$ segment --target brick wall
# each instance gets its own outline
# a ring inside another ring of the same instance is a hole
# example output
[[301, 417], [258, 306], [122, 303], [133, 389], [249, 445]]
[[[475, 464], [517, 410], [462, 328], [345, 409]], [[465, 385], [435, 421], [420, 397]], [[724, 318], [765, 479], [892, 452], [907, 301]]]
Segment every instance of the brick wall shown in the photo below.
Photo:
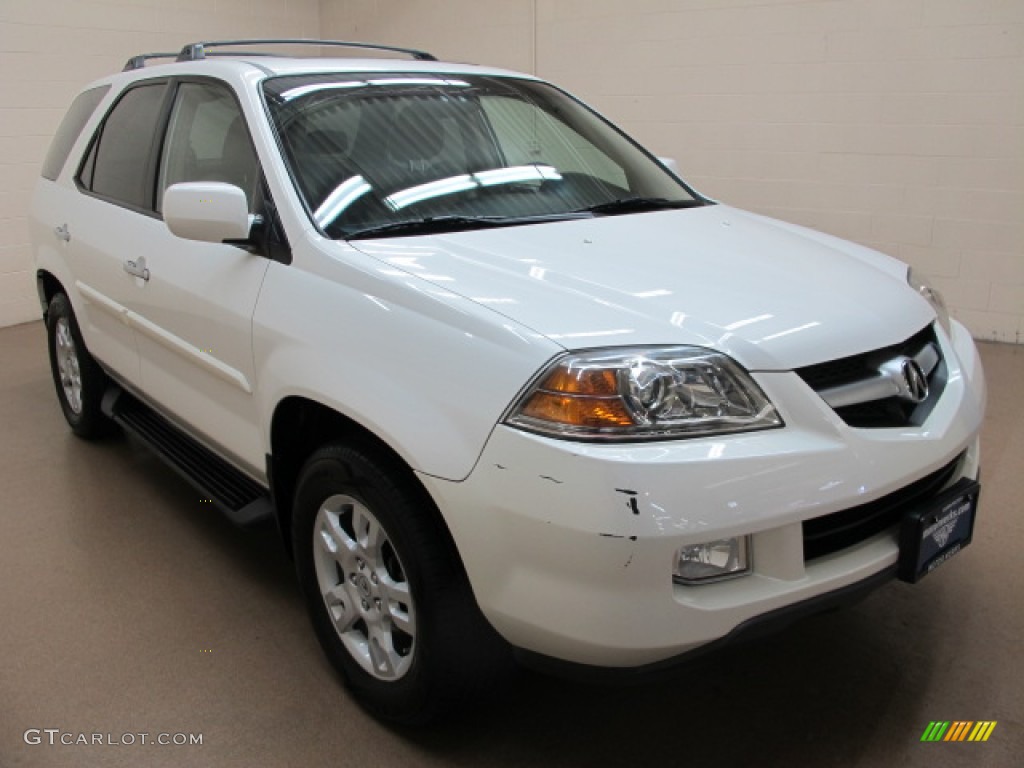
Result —
[[39, 318], [40, 314], [31, 262], [27, 221], [31, 192], [49, 141], [68, 105], [81, 86], [92, 79], [118, 71], [132, 54], [157, 50], [178, 50], [185, 42], [222, 37], [319, 36], [319, 0], [119, 0], [0, 0], [0, 327]]
[[877, 248], [906, 260], [933, 279], [957, 314], [979, 338], [1024, 343], [1024, 0], [631, 0], [482, 0], [447, 3], [424, 0], [322, 0], [322, 35], [363, 38], [427, 48], [442, 57], [525, 69], [562, 84], [620, 124], [658, 154], [676, 156], [685, 176], [701, 190], [723, 201], [836, 234]]
[[326, 38], [387, 43], [423, 48], [446, 60], [479, 63], [531, 72], [533, 67], [534, 0], [321, 0], [321, 35]]

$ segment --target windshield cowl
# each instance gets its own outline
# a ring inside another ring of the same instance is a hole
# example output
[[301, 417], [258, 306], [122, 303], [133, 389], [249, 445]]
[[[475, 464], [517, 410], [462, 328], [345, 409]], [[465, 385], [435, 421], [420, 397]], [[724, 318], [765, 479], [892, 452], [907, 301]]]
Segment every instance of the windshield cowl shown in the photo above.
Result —
[[395, 222], [375, 226], [348, 234], [345, 239], [350, 240], [368, 239], [378, 237], [408, 236], [513, 226], [593, 217], [585, 212], [552, 215], [517, 217], [489, 217], [441, 216]]

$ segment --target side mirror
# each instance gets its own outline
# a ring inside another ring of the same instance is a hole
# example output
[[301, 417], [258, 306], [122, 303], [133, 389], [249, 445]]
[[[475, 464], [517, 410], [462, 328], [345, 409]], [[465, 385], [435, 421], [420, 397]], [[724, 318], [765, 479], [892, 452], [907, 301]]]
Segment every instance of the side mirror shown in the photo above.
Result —
[[185, 239], [216, 243], [233, 240], [246, 240], [249, 236], [254, 216], [250, 216], [245, 194], [239, 187], [221, 182], [185, 182], [172, 185], [165, 190], [163, 197], [163, 215], [166, 225], [173, 234]]

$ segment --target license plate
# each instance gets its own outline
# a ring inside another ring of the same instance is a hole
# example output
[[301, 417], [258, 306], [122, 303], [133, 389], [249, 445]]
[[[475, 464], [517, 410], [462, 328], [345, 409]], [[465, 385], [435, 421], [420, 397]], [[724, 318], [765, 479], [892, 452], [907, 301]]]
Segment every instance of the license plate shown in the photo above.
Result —
[[900, 533], [900, 551], [897, 576], [904, 581], [915, 583], [951, 558], [971, 542], [980, 489], [980, 485], [976, 481], [963, 479], [956, 484], [904, 518]]

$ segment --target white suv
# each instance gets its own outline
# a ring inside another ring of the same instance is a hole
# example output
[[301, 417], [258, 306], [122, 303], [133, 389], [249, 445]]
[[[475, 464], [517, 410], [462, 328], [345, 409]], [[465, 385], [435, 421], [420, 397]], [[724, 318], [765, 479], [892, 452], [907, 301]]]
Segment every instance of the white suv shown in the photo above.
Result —
[[522, 661], [572, 672], [654, 671], [693, 649], [850, 598], [895, 576], [914, 582], [970, 542], [977, 502], [978, 439], [985, 399], [983, 375], [971, 336], [903, 263], [849, 242], [717, 204], [688, 187], [671, 169], [587, 106], [535, 76], [438, 61], [418, 50], [405, 58], [299, 58], [275, 56], [235, 42], [191, 44], [167, 64], [148, 53], [84, 90], [72, 104], [46, 159], [32, 208], [36, 263], [58, 400], [74, 433], [91, 439], [116, 423], [141, 437], [239, 524], [274, 516], [297, 568], [319, 640], [349, 686], [378, 716], [401, 721], [424, 720], [442, 709], [512, 648]]

